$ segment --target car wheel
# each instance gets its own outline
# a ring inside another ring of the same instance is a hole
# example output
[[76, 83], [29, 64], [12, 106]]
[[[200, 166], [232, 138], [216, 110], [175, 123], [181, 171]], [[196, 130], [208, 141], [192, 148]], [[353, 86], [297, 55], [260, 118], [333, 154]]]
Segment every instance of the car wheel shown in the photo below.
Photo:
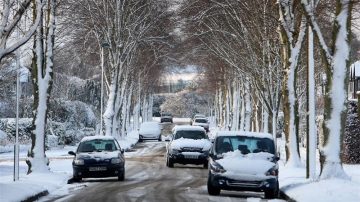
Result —
[[271, 199], [278, 198], [279, 196], [279, 186], [277, 182], [277, 187], [275, 189], [271, 190], [269, 190], [265, 191], [265, 198], [267, 199]]
[[203, 165], [203, 166], [206, 170], [208, 167], [208, 162], [205, 162]]
[[209, 174], [208, 179], [207, 186], [208, 194], [211, 195], [219, 195], [221, 191], [221, 189], [212, 185], [211, 181], [210, 177], [211, 178]]
[[163, 141], [162, 140], [161, 134], [158, 139], [159, 142]]
[[174, 163], [172, 159], [169, 157], [167, 157], [167, 166], [171, 168], [175, 167], [174, 166]]
[[118, 181], [124, 181], [125, 179], [125, 170], [122, 170], [124, 171], [120, 173], [118, 177]]
[[143, 142], [143, 139], [141, 138], [140, 137], [138, 142]]
[[73, 181], [76, 182], [80, 182], [82, 179], [82, 177], [73, 177]]

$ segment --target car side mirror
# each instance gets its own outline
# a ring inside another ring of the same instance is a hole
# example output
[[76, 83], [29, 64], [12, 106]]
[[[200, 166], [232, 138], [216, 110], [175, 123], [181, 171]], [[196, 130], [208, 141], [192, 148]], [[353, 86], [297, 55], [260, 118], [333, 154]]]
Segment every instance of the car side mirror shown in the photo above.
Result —
[[75, 152], [71, 151], [69, 151], [68, 154], [71, 155], [76, 156]]
[[121, 154], [124, 154], [125, 150], [124, 152], [124, 149], [119, 150], [121, 151]]

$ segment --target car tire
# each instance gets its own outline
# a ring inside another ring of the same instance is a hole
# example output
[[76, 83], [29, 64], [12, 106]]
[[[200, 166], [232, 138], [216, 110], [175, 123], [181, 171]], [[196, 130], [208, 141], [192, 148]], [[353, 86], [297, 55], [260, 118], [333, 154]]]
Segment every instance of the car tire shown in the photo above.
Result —
[[203, 165], [204, 170], [205, 169], [208, 169], [208, 162], [205, 162]]
[[210, 177], [211, 179], [211, 176], [209, 175], [207, 185], [208, 194], [211, 195], [216, 196], [220, 194], [221, 190], [221, 189], [212, 185]]
[[275, 189], [271, 190], [269, 190], [265, 191], [265, 198], [267, 199], [271, 199], [278, 198], [279, 196], [279, 185], [277, 182], [277, 187]]
[[161, 134], [158, 139], [159, 142], [163, 141], [162, 140]]
[[76, 182], [81, 182], [82, 178], [83, 177], [73, 177], [73, 181]]
[[141, 138], [139, 138], [138, 142], [143, 142], [143, 139]]
[[167, 157], [167, 159], [166, 163], [167, 167], [172, 168], [174, 167], [174, 163], [172, 159], [169, 157]]
[[124, 181], [125, 179], [125, 169], [124, 171], [120, 173], [118, 177], [118, 181]]

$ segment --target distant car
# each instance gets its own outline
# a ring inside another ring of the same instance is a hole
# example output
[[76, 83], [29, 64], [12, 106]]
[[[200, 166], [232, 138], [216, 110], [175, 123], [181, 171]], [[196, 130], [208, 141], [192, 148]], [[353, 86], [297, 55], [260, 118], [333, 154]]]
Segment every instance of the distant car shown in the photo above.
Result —
[[173, 118], [172, 114], [168, 113], [162, 113], [160, 119], [160, 123], [168, 122], [173, 123]]
[[141, 142], [144, 140], [156, 140], [161, 141], [161, 127], [159, 123], [157, 122], [143, 122], [140, 127], [139, 132], [139, 142]]
[[83, 178], [91, 178], [114, 177], [118, 177], [118, 181], [123, 181], [125, 177], [125, 163], [124, 152], [115, 138], [110, 136], [89, 136], [82, 139], [76, 151], [77, 152], [69, 151], [68, 153], [75, 156], [72, 163], [73, 169], [73, 177], [74, 181], [79, 181]]
[[212, 145], [207, 136], [204, 129], [198, 126], [175, 126], [172, 131], [172, 135], [171, 136], [170, 141], [167, 145], [167, 151], [166, 166], [173, 168], [175, 163], [184, 164], [190, 164], [203, 165], [206, 169], [208, 165], [208, 159], [209, 151]]
[[209, 123], [208, 119], [204, 118], [195, 118], [192, 123], [193, 126], [200, 126], [204, 128], [206, 132], [209, 132]]
[[206, 118], [206, 116], [202, 114], [196, 114], [191, 118], [190, 123], [191, 126], [192, 124], [194, 120], [194, 119], [199, 118]]
[[232, 131], [220, 131], [216, 136], [212, 149], [210, 150], [209, 165], [209, 170], [207, 186], [208, 192], [211, 195], [219, 195], [221, 190], [228, 190], [265, 192], [265, 198], [273, 198], [277, 197], [279, 193], [278, 170], [278, 166], [277, 162], [279, 158], [275, 153], [275, 148], [273, 139], [271, 134], [263, 133]]

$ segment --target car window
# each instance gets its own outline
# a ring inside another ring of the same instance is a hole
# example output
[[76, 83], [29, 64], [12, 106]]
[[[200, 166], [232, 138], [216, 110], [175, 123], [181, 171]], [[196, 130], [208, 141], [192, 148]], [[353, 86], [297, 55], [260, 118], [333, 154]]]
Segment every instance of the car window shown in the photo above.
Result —
[[188, 130], [180, 131], [182, 130], [178, 131], [177, 131], [174, 136], [174, 139], [186, 138], [189, 139], [206, 139], [206, 136], [205, 132], [201, 131], [195, 131], [197, 130], [192, 131]]
[[195, 122], [200, 123], [207, 123], [207, 120], [205, 119], [195, 119]]
[[81, 142], [79, 145], [77, 152], [84, 152], [103, 151], [113, 151], [118, 150], [120, 149], [119, 145], [114, 142], [116, 141], [109, 139], [105, 140], [99, 139], [95, 139], [97, 140], [92, 140]]
[[272, 140], [267, 138], [248, 137], [240, 136], [221, 136], [217, 138], [216, 143], [215, 149], [216, 153], [222, 154], [231, 151], [239, 150], [244, 154], [251, 153], [266, 152], [274, 154], [275, 152], [274, 144]]

